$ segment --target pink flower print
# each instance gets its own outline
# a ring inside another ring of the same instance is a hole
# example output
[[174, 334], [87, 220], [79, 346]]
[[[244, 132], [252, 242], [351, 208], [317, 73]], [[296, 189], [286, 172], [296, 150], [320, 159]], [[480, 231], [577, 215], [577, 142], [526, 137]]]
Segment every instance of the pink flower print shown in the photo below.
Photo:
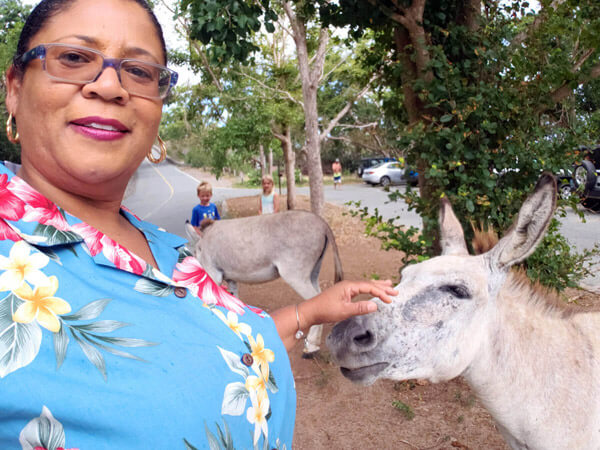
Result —
[[100, 240], [103, 255], [119, 269], [126, 270], [138, 275], [142, 275], [146, 267], [146, 262], [104, 234]]
[[246, 305], [248, 308], [249, 309], [261, 317], [265, 318], [265, 314], [263, 310], [257, 307]]
[[21, 239], [19, 235], [13, 230], [11, 226], [7, 224], [4, 220], [0, 219], [0, 241], [5, 240], [11, 240], [15, 242], [19, 241]]
[[24, 202], [11, 192], [8, 187], [9, 186], [8, 177], [6, 174], [0, 174], [0, 218], [15, 221], [20, 219], [23, 217], [25, 210]]
[[102, 251], [102, 245], [101, 240], [104, 235], [99, 231], [87, 224], [82, 222], [72, 226], [71, 229], [83, 238], [90, 252], [91, 256], [95, 256]]
[[191, 291], [193, 295], [197, 297], [200, 285], [208, 276], [206, 272], [195, 258], [188, 256], [181, 262], [177, 264], [173, 273], [173, 281], [177, 282], [178, 284], [186, 287]]
[[197, 260], [193, 257], [186, 257], [183, 261], [177, 264], [173, 274], [173, 280], [179, 284], [188, 288], [194, 296], [199, 297], [205, 304], [215, 304], [223, 307], [240, 315], [244, 314], [244, 308], [245, 304], [235, 297], [219, 286], [210, 278]]
[[[79, 450], [78, 448], [74, 448], [66, 449], [62, 447], [56, 447], [56, 450]], [[44, 447], [43, 447], [38, 446], [33, 449], [35, 450], [49, 450]]]
[[141, 219], [129, 209], [126, 207], [122, 205], [121, 204], [121, 209], [125, 211], [135, 217], [138, 221], [142, 221], [142, 219]]
[[70, 228], [64, 217], [55, 204], [50, 201], [17, 176], [14, 176], [9, 183], [8, 188], [12, 193], [26, 203], [25, 208], [25, 213], [22, 219], [29, 222], [38, 222], [45, 225], [53, 226], [57, 229], [63, 231], [68, 231]]

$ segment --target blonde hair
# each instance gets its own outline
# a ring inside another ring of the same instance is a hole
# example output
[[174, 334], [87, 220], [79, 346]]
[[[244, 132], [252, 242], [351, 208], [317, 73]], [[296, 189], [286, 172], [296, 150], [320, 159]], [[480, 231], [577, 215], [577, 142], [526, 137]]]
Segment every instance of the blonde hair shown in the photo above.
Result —
[[[268, 181], [272, 184], [271, 191], [272, 192], [274, 188], [274, 181], [272, 176], [268, 174], [266, 174], [262, 176], [262, 183], [266, 182], [264, 181]], [[264, 188], [263, 191], [264, 193]]]
[[211, 195], [212, 193], [212, 187], [210, 183], [206, 182], [201, 182], [197, 187], [197, 192], [198, 196], [201, 192], [209, 192]]

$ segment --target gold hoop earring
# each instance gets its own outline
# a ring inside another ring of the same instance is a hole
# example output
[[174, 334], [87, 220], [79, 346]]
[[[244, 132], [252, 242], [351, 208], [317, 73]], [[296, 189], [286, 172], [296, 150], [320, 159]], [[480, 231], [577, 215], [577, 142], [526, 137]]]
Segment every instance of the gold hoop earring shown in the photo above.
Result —
[[19, 136], [18, 131], [13, 137], [13, 130], [12, 126], [13, 118], [13, 114], [9, 112], [9, 116], [8, 119], [6, 123], [6, 131], [7, 137], [10, 142], [14, 144], [18, 144], [19, 142]]
[[147, 159], [151, 162], [155, 164], [157, 164], [161, 162], [166, 159], [167, 153], [167, 148], [165, 142], [159, 137], [161, 136], [157, 136], [158, 142], [161, 152], [159, 157], [157, 158], [154, 157], [152, 151], [154, 147], [153, 145], [147, 155]]

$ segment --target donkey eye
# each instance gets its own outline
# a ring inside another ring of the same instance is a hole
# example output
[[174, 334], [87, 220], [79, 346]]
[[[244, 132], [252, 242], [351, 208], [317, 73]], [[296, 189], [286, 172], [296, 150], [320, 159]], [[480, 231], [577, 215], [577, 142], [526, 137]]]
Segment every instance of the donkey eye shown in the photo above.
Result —
[[445, 285], [440, 288], [441, 291], [450, 293], [452, 295], [458, 298], [463, 299], [470, 298], [470, 293], [468, 289], [463, 285]]

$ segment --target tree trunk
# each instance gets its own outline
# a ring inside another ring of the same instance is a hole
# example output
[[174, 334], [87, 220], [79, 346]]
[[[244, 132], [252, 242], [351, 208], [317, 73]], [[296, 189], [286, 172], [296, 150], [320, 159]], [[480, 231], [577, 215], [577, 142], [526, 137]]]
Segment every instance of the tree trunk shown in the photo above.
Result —
[[305, 116], [306, 124], [305, 129], [306, 133], [307, 169], [308, 169], [310, 193], [311, 211], [318, 215], [322, 216], [324, 204], [324, 195], [322, 166], [320, 150], [320, 135], [318, 127], [318, 114], [316, 89], [305, 88], [303, 82], [303, 90], [305, 106]]
[[259, 147], [259, 154], [261, 169], [261, 176], [264, 176], [267, 172], [264, 148], [262, 144], [260, 144]]
[[273, 172], [273, 152], [272, 148], [269, 148], [268, 167], [268, 172], [271, 176]]
[[296, 159], [292, 144], [291, 135], [291, 127], [287, 125], [285, 132], [284, 140], [281, 141], [282, 145], [285, 163], [285, 170], [287, 185], [287, 209], [291, 210], [295, 209], [296, 191], [295, 177]]
[[321, 29], [317, 52], [310, 62], [308, 53], [305, 23], [293, 11], [291, 2], [284, 2], [283, 7], [291, 23], [297, 54], [302, 87], [305, 122], [305, 146], [307, 157], [307, 165], [309, 180], [311, 211], [320, 216], [323, 214], [324, 200], [323, 177], [320, 150], [320, 136], [318, 118], [317, 92], [322, 76], [327, 46], [329, 39], [328, 29]]

